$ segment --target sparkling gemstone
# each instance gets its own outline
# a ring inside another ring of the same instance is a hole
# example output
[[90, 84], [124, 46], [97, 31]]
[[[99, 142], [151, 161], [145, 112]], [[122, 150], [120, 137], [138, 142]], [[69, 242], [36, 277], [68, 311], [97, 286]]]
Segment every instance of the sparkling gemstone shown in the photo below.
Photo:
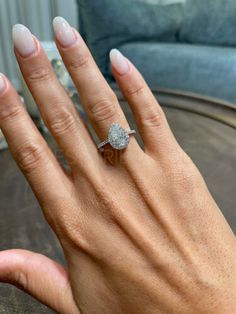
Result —
[[112, 124], [109, 131], [108, 135], [108, 139], [111, 146], [116, 149], [121, 150], [127, 147], [130, 141], [128, 132], [118, 124]]

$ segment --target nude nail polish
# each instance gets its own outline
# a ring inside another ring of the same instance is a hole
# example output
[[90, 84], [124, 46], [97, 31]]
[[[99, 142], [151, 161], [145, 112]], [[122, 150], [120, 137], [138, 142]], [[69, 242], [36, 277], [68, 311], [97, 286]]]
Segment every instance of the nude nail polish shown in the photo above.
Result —
[[37, 47], [34, 39], [29, 29], [23, 25], [21, 24], [17, 24], [13, 26], [13, 28], [12, 33], [14, 45], [17, 50], [22, 57], [25, 57], [30, 55], [36, 51], [37, 49]]
[[4, 77], [4, 76], [1, 72], [0, 74], [0, 94], [3, 93], [6, 87], [6, 83]]
[[110, 60], [112, 65], [119, 74], [122, 75], [126, 74], [129, 70], [129, 65], [128, 61], [118, 49], [112, 49], [110, 52]]
[[56, 37], [58, 41], [62, 46], [66, 47], [70, 46], [74, 44], [76, 40], [76, 36], [73, 30], [67, 21], [63, 18], [58, 16], [53, 19], [53, 26]]

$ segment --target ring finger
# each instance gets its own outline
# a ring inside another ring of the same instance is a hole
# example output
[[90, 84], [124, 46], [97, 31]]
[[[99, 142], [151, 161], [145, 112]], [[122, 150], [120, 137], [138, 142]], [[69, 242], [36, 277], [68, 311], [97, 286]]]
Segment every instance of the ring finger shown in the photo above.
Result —
[[[120, 106], [116, 96], [107, 83], [97, 66], [88, 48], [79, 34], [75, 29], [71, 28], [69, 24], [61, 17], [56, 17], [53, 22], [58, 48], [65, 64], [78, 90], [87, 115], [93, 126], [100, 140], [106, 139], [109, 128], [112, 123], [119, 123], [125, 128], [129, 129], [128, 123]], [[132, 139], [130, 143], [129, 149], [126, 155], [128, 158], [129, 152], [134, 153], [134, 150], [141, 150], [135, 139]]]

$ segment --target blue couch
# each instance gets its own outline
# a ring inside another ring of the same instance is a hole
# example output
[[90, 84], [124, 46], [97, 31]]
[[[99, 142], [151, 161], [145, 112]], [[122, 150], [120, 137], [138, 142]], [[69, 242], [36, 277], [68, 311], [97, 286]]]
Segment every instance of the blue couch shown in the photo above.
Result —
[[108, 57], [110, 49], [118, 47], [139, 68], [152, 89], [169, 89], [187, 92], [191, 92], [216, 98], [236, 104], [236, 0], [79, 0], [80, 30], [91, 50], [102, 72], [109, 82], [113, 82]]

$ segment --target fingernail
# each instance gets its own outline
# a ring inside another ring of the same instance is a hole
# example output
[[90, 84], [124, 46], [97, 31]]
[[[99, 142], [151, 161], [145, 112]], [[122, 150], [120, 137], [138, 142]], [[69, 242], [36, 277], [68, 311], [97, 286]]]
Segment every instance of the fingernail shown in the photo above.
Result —
[[4, 77], [4, 76], [1, 72], [0, 74], [0, 94], [3, 93], [6, 87], [6, 83]]
[[75, 33], [67, 21], [63, 18], [58, 16], [53, 19], [53, 26], [56, 37], [59, 42], [62, 46], [67, 47], [75, 43], [76, 39]]
[[110, 52], [110, 60], [112, 65], [119, 74], [122, 75], [126, 74], [129, 70], [129, 68], [130, 68], [127, 60], [120, 51], [116, 49], [112, 49]]
[[37, 50], [37, 47], [34, 39], [29, 29], [23, 25], [21, 24], [17, 24], [13, 26], [13, 28], [12, 33], [14, 45], [21, 56], [25, 57], [28, 56]]

